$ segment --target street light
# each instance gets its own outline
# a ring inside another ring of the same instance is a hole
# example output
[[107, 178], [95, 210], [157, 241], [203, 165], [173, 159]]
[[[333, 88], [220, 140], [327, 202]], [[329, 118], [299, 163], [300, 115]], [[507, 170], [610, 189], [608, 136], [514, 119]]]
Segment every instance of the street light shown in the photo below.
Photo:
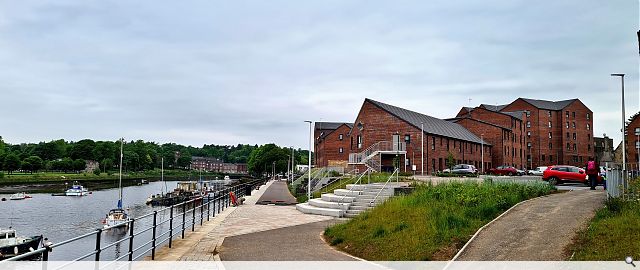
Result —
[[481, 134], [481, 166], [482, 170], [481, 170], [484, 175], [484, 169], [485, 171], [484, 164], [484, 146], [483, 135], [485, 134]]
[[626, 122], [625, 109], [624, 88], [624, 78], [625, 74], [623, 73], [615, 73], [610, 75], [614, 77], [620, 77], [621, 79], [622, 91], [622, 102], [621, 106], [622, 110], [622, 127], [621, 131], [622, 135], [622, 167], [623, 175], [627, 174], [626, 173], [626, 156], [625, 135], [625, 130]]
[[421, 122], [421, 175], [424, 176], [424, 124], [425, 123]]
[[304, 122], [309, 123], [309, 141], [308, 160], [308, 187], [307, 194], [309, 201], [311, 198], [311, 155], [313, 139], [312, 128], [312, 123], [314, 122], [306, 120], [308, 121], [304, 121]]

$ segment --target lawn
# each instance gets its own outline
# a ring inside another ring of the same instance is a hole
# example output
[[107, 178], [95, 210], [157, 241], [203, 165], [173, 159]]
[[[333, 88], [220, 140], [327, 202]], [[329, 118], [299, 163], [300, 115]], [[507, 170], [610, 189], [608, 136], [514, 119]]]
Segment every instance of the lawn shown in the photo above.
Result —
[[332, 245], [348, 253], [367, 260], [380, 261], [407, 260], [411, 261], [422, 260], [450, 260], [478, 229], [518, 202], [528, 199], [549, 194], [554, 191], [554, 187], [545, 183], [538, 182], [526, 184], [510, 183], [465, 183], [450, 183], [435, 185], [427, 184], [417, 186], [415, 191], [410, 195], [394, 197], [383, 204], [345, 223], [336, 225], [325, 230], [325, 238]]
[[569, 251], [569, 255], [573, 255], [572, 260], [583, 261], [620, 261], [624, 260], [626, 256], [631, 256], [636, 259], [640, 258], [640, 201], [623, 201], [619, 199], [610, 199], [605, 203], [605, 207], [597, 211], [596, 215], [592, 220], [587, 228], [580, 232]]
[[[102, 173], [99, 175], [92, 173], [74, 173], [52, 172], [40, 172], [36, 173], [20, 173], [4, 174], [0, 179], [0, 185], [7, 184], [23, 184], [49, 182], [60, 182], [72, 180], [111, 180], [119, 178], [117, 173]], [[161, 175], [161, 170], [149, 170], [151, 171], [135, 172], [123, 172], [123, 179], [155, 178], [159, 178]], [[177, 170], [165, 170], [164, 174], [166, 178], [189, 177], [189, 171]], [[190, 174], [193, 179], [199, 177], [198, 173], [194, 172]], [[217, 174], [203, 174], [203, 176], [217, 176]]]

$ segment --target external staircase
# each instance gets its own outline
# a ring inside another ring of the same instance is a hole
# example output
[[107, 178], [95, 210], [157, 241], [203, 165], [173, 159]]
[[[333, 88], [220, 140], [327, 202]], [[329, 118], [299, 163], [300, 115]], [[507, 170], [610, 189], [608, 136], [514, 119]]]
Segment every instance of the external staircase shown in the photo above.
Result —
[[389, 183], [359, 184], [348, 184], [345, 189], [337, 189], [332, 193], [321, 194], [321, 198], [311, 199], [307, 203], [297, 204], [296, 207], [299, 211], [308, 214], [312, 214], [337, 217], [343, 217], [352, 218], [367, 210], [372, 208], [383, 202], [394, 195], [394, 191], [396, 187], [407, 186], [409, 183], [399, 182], [389, 182]]
[[382, 154], [406, 154], [406, 143], [402, 142], [380, 141], [370, 146], [363, 151], [359, 153], [351, 153], [349, 156], [349, 165], [364, 165], [369, 169], [377, 172], [381, 172], [382, 160]]

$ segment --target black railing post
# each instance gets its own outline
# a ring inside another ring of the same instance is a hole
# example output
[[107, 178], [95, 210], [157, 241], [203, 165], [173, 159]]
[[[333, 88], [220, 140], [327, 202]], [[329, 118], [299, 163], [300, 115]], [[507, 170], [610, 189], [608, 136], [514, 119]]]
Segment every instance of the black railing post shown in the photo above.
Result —
[[157, 225], [157, 211], [154, 211], [153, 218], [152, 240], [152, 250], [151, 259], [154, 260], [155, 260], [156, 245], [156, 237], [157, 229], [156, 231]]
[[210, 193], [209, 195], [207, 195], [208, 200], [207, 205], [207, 221], [211, 220], [210, 219], [211, 211], [210, 213], [211, 199]]
[[130, 222], [130, 228], [129, 235], [130, 235], [129, 242], [129, 256], [128, 260], [131, 261], [133, 261], [133, 253], [134, 235], [134, 223], [135, 219], [132, 218]]
[[[42, 259], [43, 261], [47, 261], [49, 260], [48, 256], [49, 258], [49, 248], [46, 248], [43, 253], [43, 257]], [[46, 265], [45, 263], [44, 265]]]
[[97, 229], [96, 232], [96, 237], [95, 250], [96, 252], [95, 257], [95, 261], [99, 261], [100, 260], [101, 246], [101, 237], [102, 229]]
[[192, 227], [191, 230], [193, 231], [195, 230], [196, 210], [195, 211], [196, 207], [196, 200], [193, 200], [192, 217], [192, 225], [191, 223]]
[[186, 213], [186, 201], [183, 205], [182, 210], [183, 210], [182, 217], [182, 229], [181, 236], [183, 240], [185, 236], [185, 231]]
[[200, 208], [200, 226], [204, 225], [203, 224], [204, 214], [204, 198], [203, 196], [202, 202]]
[[170, 212], [169, 227], [170, 225], [169, 232], [169, 248], [173, 247], [172, 246], [173, 230], [173, 210], [174, 208], [172, 204], [170, 207]]
[[215, 217], [216, 215], [216, 204], [217, 202], [215, 194], [214, 195], [213, 202], [213, 206], [212, 217]]

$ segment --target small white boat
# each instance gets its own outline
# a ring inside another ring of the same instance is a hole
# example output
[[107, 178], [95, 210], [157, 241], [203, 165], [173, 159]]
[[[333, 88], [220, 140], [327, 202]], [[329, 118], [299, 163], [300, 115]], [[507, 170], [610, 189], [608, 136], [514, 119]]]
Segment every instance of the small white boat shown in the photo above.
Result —
[[119, 198], [117, 202], [117, 208], [110, 210], [103, 221], [104, 225], [104, 229], [108, 229], [120, 227], [124, 226], [128, 227], [131, 220], [128, 215], [127, 211], [122, 208], [122, 200], [123, 196], [122, 183], [122, 174], [123, 152], [123, 145], [124, 137], [121, 140], [120, 156], [120, 160], [119, 187]]
[[87, 188], [85, 188], [77, 182], [74, 182], [74, 183], [71, 188], [67, 189], [65, 193], [66, 196], [85, 196], [89, 193]]
[[12, 200], [23, 200], [30, 197], [23, 192], [18, 192], [20, 193], [17, 193], [10, 195], [9, 199]]
[[230, 178], [227, 174], [225, 177], [224, 175], [224, 180], [230, 180]]

